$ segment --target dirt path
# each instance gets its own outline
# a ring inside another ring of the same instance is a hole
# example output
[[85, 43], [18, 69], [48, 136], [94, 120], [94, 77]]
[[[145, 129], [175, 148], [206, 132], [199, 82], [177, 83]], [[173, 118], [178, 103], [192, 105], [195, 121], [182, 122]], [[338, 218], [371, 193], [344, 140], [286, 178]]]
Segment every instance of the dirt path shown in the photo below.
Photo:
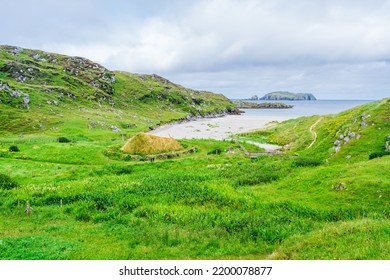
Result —
[[316, 125], [324, 118], [322, 117], [320, 117], [310, 128], [309, 130], [311, 134], [312, 134], [314, 139], [313, 140], [310, 145], [305, 149], [307, 149], [311, 148], [314, 143], [316, 142], [317, 138], [317, 133], [314, 131], [313, 130]]

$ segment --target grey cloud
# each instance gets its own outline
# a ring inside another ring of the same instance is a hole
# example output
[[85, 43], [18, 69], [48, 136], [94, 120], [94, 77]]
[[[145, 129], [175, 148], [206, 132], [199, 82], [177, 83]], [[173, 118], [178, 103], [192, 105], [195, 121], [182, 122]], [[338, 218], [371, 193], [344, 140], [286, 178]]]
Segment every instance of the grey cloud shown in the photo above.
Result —
[[90, 0], [57, 2], [49, 1], [0, 1], [0, 4], [8, 10], [0, 19], [0, 25], [9, 27], [0, 29], [0, 43], [37, 48], [73, 55], [81, 55], [97, 61], [112, 69], [163, 74], [188, 86], [218, 91], [231, 96], [285, 89], [300, 91], [314, 91], [324, 98], [336, 98], [342, 94], [347, 98], [364, 97], [364, 92], [375, 92], [378, 98], [385, 96], [389, 87], [387, 80], [390, 70], [388, 62], [390, 57], [390, 1], [364, 1], [254, 0], [241, 1], [231, 0], [195, 1], [153, 1], [149, 0], [123, 1], [94, 1]]

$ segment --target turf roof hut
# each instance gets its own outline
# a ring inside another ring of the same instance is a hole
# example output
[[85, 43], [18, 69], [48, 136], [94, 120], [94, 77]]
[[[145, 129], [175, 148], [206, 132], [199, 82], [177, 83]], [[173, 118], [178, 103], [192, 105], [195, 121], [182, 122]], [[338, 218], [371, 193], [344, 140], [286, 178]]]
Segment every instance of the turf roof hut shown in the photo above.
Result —
[[144, 155], [162, 153], [180, 150], [184, 148], [181, 145], [177, 140], [173, 138], [161, 137], [153, 135], [142, 133], [138, 133], [127, 142], [121, 149], [123, 151], [127, 153], [134, 154], [146, 154]]

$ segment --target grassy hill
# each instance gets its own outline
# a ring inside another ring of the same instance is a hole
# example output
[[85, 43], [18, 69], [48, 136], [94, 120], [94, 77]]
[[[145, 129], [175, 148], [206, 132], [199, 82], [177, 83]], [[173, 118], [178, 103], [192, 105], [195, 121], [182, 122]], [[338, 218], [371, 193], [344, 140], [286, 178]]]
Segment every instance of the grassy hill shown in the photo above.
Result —
[[0, 116], [2, 120], [0, 127], [1, 133], [35, 134], [44, 132], [49, 135], [71, 135], [80, 134], [98, 137], [111, 130], [113, 138], [119, 131], [123, 134], [133, 134], [138, 131], [142, 131], [161, 123], [198, 116], [226, 113], [235, 110], [235, 105], [222, 95], [209, 92], [192, 90], [173, 83], [157, 75], [144, 75], [121, 72], [113, 72], [85, 58], [68, 56], [8, 46], [0, 46]]
[[[143, 157], [135, 159], [124, 155], [120, 149], [126, 142], [109, 125], [116, 126], [130, 135], [157, 123], [189, 116], [197, 98], [204, 100], [202, 113], [226, 109], [230, 103], [217, 94], [192, 92], [158, 77], [107, 71], [107, 79], [97, 78], [100, 74], [80, 74], [83, 78], [70, 76], [58, 65], [48, 70], [44, 61], [36, 62], [29, 50], [22, 50], [16, 59], [8, 49], [1, 59], [3, 70], [12, 61], [29, 61], [46, 74], [38, 79], [59, 80], [65, 91], [63, 99], [55, 99], [58, 94], [44, 93], [45, 86], [35, 80], [19, 82], [11, 69], [2, 71], [1, 81], [11, 89], [1, 90], [0, 183], [0, 259], [385, 259], [389, 259], [390, 235], [390, 158], [384, 151], [390, 128], [390, 104], [388, 99], [363, 105], [336, 115], [305, 117], [280, 123], [266, 129], [240, 136], [251, 141], [275, 143], [286, 147], [284, 153], [249, 159], [234, 142], [207, 140], [179, 140], [184, 151], [193, 151], [178, 156], [158, 158], [152, 162]], [[23, 106], [23, 96], [11, 97], [9, 93], [16, 90], [29, 94], [31, 101]], [[71, 91], [77, 98], [65, 96], [70, 86], [64, 77], [78, 84]], [[99, 88], [91, 87], [89, 80], [92, 76], [103, 85]], [[381, 153], [382, 157], [368, 158], [375, 153]], [[56, 100], [59, 105], [49, 104], [47, 100]], [[89, 90], [92, 100], [85, 98]], [[58, 135], [66, 138], [58, 142]]]

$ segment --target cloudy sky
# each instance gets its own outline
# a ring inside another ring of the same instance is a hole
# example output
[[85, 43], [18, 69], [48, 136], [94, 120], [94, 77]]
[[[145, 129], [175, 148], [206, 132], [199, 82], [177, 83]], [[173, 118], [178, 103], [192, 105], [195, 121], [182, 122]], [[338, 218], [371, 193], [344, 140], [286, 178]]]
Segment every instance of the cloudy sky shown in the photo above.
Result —
[[319, 99], [379, 99], [390, 96], [390, 1], [371, 0], [367, 1], [330, 0], [326, 1], [304, 0], [214, 0], [200, 1], [172, 0], [168, 1], [136, 0], [69, 0], [65, 1], [41, 0], [0, 0], [1, 9], [0, 26], [0, 44], [12, 45], [86, 57], [102, 64], [112, 70], [121, 70], [139, 73], [155, 73], [188, 87], [219, 92], [231, 98], [243, 98], [279, 90], [314, 93]]

